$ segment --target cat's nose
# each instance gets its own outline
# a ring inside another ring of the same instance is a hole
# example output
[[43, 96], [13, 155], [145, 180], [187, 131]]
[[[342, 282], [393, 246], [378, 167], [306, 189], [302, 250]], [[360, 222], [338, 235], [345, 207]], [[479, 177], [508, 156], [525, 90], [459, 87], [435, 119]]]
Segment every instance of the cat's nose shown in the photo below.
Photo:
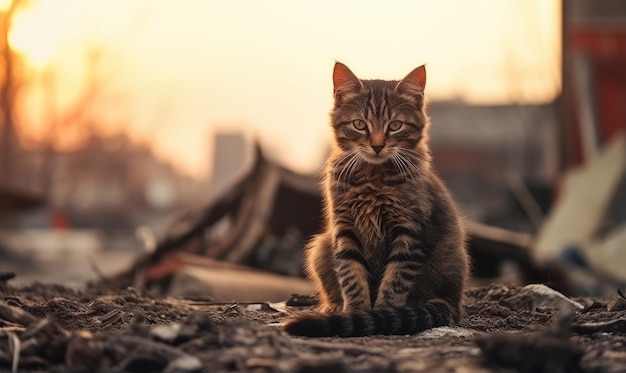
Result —
[[384, 145], [380, 146], [381, 145], [371, 145], [372, 149], [377, 153], [375, 154], [379, 154], [380, 152], [384, 147]]

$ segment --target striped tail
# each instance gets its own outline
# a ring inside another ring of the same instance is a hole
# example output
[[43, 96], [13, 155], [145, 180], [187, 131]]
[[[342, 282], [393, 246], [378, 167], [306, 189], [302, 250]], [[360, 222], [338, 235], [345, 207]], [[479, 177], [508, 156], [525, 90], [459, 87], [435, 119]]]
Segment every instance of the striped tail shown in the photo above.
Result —
[[313, 337], [329, 337], [333, 336], [346, 337], [354, 337], [381, 334], [386, 335], [397, 335], [414, 334], [435, 327], [453, 325], [459, 318], [446, 301], [433, 301], [420, 306], [406, 306], [395, 308], [387, 308], [375, 309], [360, 313], [338, 313], [334, 314], [312, 313], [300, 315], [287, 322], [285, 329], [290, 335]]

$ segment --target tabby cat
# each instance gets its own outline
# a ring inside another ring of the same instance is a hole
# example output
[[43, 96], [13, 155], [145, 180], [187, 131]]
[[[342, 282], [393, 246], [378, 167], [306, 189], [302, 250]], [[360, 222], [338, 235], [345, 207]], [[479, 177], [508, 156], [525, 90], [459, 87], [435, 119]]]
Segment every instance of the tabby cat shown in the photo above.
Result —
[[433, 169], [428, 140], [429, 121], [424, 108], [425, 66], [416, 68], [400, 81], [360, 80], [344, 64], [336, 63], [333, 71], [334, 103], [331, 118], [335, 141], [324, 176], [326, 230], [314, 237], [307, 247], [307, 273], [316, 285], [320, 301], [319, 312], [304, 313], [287, 322], [285, 329], [289, 334], [305, 336], [337, 336], [346, 337], [379, 334], [412, 334], [433, 327], [456, 324], [462, 316], [462, 294], [468, 275], [468, 259], [465, 247], [465, 232], [461, 218], [448, 191]]

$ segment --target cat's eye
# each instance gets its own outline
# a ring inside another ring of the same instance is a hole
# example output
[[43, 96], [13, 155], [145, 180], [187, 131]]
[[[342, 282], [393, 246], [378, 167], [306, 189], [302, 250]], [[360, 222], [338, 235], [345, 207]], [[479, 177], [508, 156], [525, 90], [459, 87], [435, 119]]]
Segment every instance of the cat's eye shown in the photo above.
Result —
[[365, 130], [367, 126], [367, 125], [365, 122], [365, 121], [357, 119], [352, 122], [354, 127], [358, 130]]
[[403, 123], [400, 121], [391, 121], [393, 122], [389, 123], [388, 128], [389, 131], [396, 131], [400, 129], [402, 127]]

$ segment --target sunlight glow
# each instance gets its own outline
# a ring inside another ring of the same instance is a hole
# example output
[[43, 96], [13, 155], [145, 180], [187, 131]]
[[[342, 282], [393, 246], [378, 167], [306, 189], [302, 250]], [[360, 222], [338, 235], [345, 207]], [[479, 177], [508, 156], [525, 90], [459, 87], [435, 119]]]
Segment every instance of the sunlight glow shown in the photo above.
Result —
[[[473, 103], [536, 103], [551, 101], [560, 91], [560, 0], [474, 0], [470, 2], [462, 0], [395, 0], [383, 3], [363, 0], [297, 2], [290, 0], [257, 0], [180, 2], [172, 0], [32, 0], [16, 16], [10, 38], [11, 46], [22, 55], [30, 66], [42, 70], [54, 65], [59, 95], [65, 97], [77, 74], [76, 62], [85, 63], [84, 51], [92, 44], [106, 57], [110, 74], [104, 77], [99, 88], [109, 93], [109, 101], [98, 103], [96, 125], [109, 131], [124, 131], [133, 138], [152, 144], [156, 152], [194, 176], [202, 176], [208, 173], [213, 135], [218, 131], [241, 132], [258, 139], [288, 166], [301, 171], [315, 171], [323, 157], [329, 137], [328, 112], [332, 104], [331, 70], [335, 59], [344, 62], [361, 78], [399, 79], [419, 64], [426, 63], [428, 70], [427, 96], [431, 100], [459, 99]], [[38, 123], [34, 128], [45, 128], [46, 123]], [[42, 108], [40, 118], [47, 118]]]
[[28, 64], [34, 67], [39, 68], [44, 67], [52, 58], [54, 54], [73, 32], [72, 25], [66, 23], [64, 27], [56, 27], [52, 21], [55, 18], [50, 16], [52, 10], [44, 3], [36, 3], [37, 6], [29, 7], [17, 13], [13, 21], [13, 26], [9, 35], [9, 43], [13, 50], [19, 54], [25, 56]]
[[13, 0], [0, 0], [0, 10], [4, 10], [8, 9], [11, 4]]

